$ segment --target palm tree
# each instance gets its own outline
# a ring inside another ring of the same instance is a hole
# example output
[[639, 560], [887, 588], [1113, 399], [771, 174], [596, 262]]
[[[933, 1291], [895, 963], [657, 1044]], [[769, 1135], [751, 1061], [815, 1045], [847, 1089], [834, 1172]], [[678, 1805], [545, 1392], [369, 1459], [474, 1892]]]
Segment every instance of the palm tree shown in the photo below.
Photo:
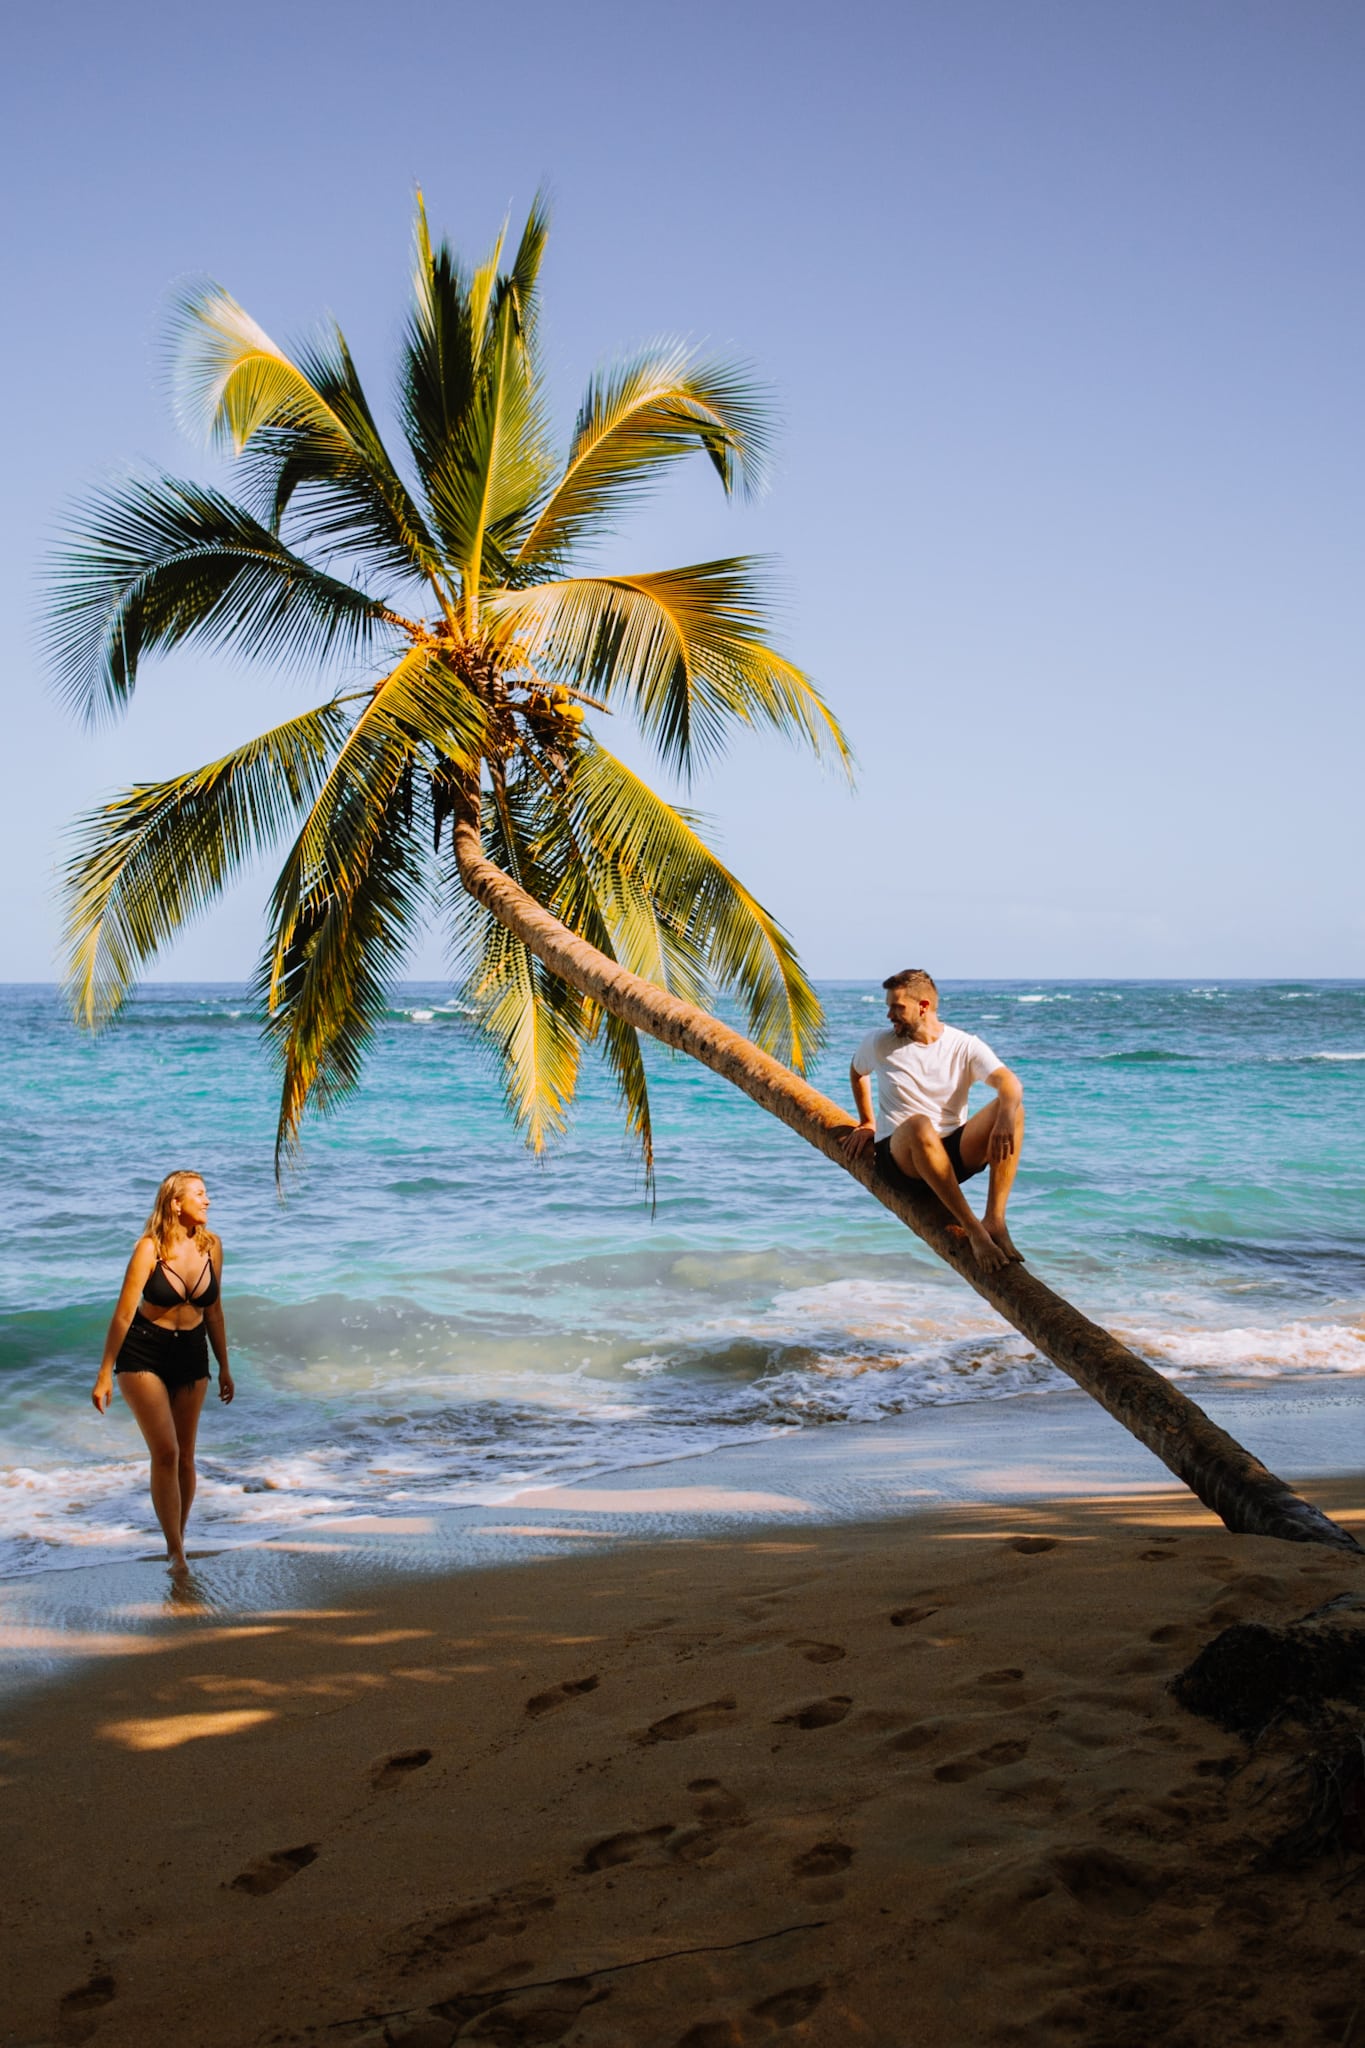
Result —
[[[562, 459], [551, 437], [536, 321], [547, 212], [538, 199], [506, 268], [503, 239], [473, 272], [431, 241], [419, 200], [415, 292], [401, 354], [397, 404], [409, 462], [406, 475], [389, 455], [339, 329], [287, 354], [217, 285], [186, 291], [174, 319], [174, 385], [184, 425], [208, 432], [236, 461], [237, 497], [165, 475], [141, 476], [90, 499], [53, 575], [51, 641], [59, 687], [88, 720], [127, 706], [143, 655], [193, 640], [312, 669], [340, 663], [353, 683], [204, 768], [128, 790], [82, 820], [66, 876], [69, 987], [77, 1020], [96, 1029], [116, 1014], [138, 972], [247, 862], [291, 833], [255, 986], [282, 1075], [276, 1166], [295, 1148], [305, 1108], [328, 1110], [354, 1086], [388, 989], [418, 929], [433, 912], [448, 920], [480, 1027], [500, 1053], [507, 1104], [535, 1151], [563, 1127], [588, 1046], [606, 1059], [650, 1177], [654, 1161], [641, 1031], [688, 1053], [730, 1080], [869, 1187], [1016, 1327], [1116, 1415], [1232, 1527], [1352, 1546], [1352, 1539], [1291, 1493], [1172, 1386], [1019, 1266], [985, 1277], [952, 1239], [932, 1197], [896, 1191], [840, 1146], [850, 1119], [800, 1077], [819, 1037], [820, 1006], [783, 929], [713, 854], [692, 814], [665, 801], [605, 745], [586, 714], [627, 710], [667, 765], [685, 775], [717, 753], [736, 726], [769, 726], [848, 766], [840, 725], [804, 674], [768, 644], [761, 565], [741, 557], [640, 574], [572, 573], [574, 564], [673, 463], [700, 452], [729, 492], [758, 485], [766, 456], [766, 408], [742, 370], [671, 344], [652, 347], [592, 379]], [[739, 1001], [749, 1039], [711, 1013], [722, 991]]]

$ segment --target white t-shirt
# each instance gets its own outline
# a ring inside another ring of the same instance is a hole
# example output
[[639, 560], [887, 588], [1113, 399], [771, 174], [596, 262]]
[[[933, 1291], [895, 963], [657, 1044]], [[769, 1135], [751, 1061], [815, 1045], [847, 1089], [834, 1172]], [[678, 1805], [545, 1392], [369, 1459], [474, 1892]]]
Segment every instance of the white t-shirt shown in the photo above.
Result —
[[932, 1118], [941, 1136], [966, 1122], [969, 1091], [973, 1081], [983, 1081], [1003, 1064], [983, 1040], [946, 1023], [937, 1040], [924, 1044], [897, 1035], [890, 1027], [869, 1032], [853, 1055], [852, 1066], [859, 1074], [876, 1076], [878, 1109], [875, 1137], [879, 1141], [890, 1136], [896, 1127], [913, 1115], [922, 1114]]

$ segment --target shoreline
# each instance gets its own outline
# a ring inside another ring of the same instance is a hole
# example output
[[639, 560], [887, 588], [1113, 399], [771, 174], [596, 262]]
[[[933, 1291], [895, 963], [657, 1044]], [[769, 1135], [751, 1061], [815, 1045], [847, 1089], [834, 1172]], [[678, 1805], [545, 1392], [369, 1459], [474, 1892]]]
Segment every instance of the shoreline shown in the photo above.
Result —
[[[0, 1706], [44, 1688], [96, 1659], [123, 1654], [136, 1639], [191, 1625], [220, 1626], [235, 1616], [335, 1601], [410, 1580], [430, 1580], [555, 1557], [568, 1545], [600, 1555], [619, 1548], [752, 1531], [883, 1524], [939, 1512], [1122, 1498], [1183, 1501], [1197, 1520], [1222, 1527], [1152, 1455], [1078, 1389], [917, 1410], [893, 1421], [823, 1426], [599, 1473], [572, 1484], [527, 1487], [505, 1500], [426, 1513], [319, 1518], [297, 1537], [231, 1544], [218, 1551], [195, 1551], [190, 1589], [173, 1597], [160, 1556], [50, 1568], [0, 1581]], [[1364, 1442], [1365, 1386], [1325, 1377], [1301, 1381], [1224, 1383], [1200, 1405], [1299, 1492], [1326, 1481], [1335, 1495], [1349, 1500], [1355, 1479], [1343, 1470], [1343, 1444]]]

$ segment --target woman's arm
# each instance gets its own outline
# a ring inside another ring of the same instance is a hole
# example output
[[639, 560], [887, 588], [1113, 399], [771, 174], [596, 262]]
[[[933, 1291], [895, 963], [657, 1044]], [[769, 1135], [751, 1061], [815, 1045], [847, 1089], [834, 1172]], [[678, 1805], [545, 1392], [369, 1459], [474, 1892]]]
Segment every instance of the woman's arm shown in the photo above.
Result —
[[220, 1400], [230, 1404], [236, 1391], [229, 1365], [224, 1313], [221, 1298], [222, 1251], [221, 1240], [214, 1236], [211, 1241], [210, 1252], [214, 1272], [219, 1281], [220, 1292], [218, 1301], [204, 1311], [204, 1320], [209, 1341], [218, 1364], [218, 1388]]
[[92, 1394], [92, 1402], [100, 1414], [106, 1412], [112, 1396], [114, 1364], [135, 1313], [146, 1283], [156, 1263], [156, 1250], [151, 1238], [144, 1236], [137, 1243], [130, 1258], [118, 1300], [107, 1333], [101, 1362]]

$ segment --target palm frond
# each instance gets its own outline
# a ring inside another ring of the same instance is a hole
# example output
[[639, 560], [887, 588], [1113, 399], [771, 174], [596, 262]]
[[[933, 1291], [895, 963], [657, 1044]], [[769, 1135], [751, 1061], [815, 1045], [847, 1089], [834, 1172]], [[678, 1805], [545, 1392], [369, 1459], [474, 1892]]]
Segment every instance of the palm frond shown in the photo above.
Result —
[[684, 772], [720, 752], [731, 727], [766, 724], [808, 744], [818, 756], [832, 758], [851, 773], [852, 752], [833, 714], [805, 675], [760, 638], [767, 619], [761, 565], [743, 557], [633, 576], [562, 579], [500, 594], [487, 605], [488, 619], [526, 651], [542, 671], [608, 700], [623, 696], [666, 762]]
[[[592, 847], [595, 859], [634, 879], [638, 891], [650, 901], [661, 931], [668, 933], [674, 959], [697, 962], [715, 987], [731, 992], [743, 1006], [754, 1042], [802, 1072], [820, 1048], [822, 1007], [783, 928], [722, 863], [701, 837], [695, 818], [669, 804], [605, 748], [594, 743], [579, 749], [569, 780], [568, 797], [579, 841]], [[700, 988], [676, 991], [699, 1003], [707, 999]]]
[[116, 1014], [135, 978], [165, 942], [212, 903], [236, 872], [288, 828], [322, 785], [329, 759], [343, 743], [350, 720], [342, 706], [331, 702], [278, 726], [217, 761], [162, 782], [137, 785], [79, 820], [64, 876], [67, 987], [77, 1021], [97, 1029]]
[[262, 508], [276, 529], [297, 493], [310, 499], [309, 537], [346, 552], [362, 554], [391, 573], [439, 576], [439, 558], [420, 512], [384, 446], [343, 335], [334, 325], [291, 359], [223, 288], [207, 281], [186, 287], [174, 304], [171, 333], [172, 391], [182, 424], [245, 457], [244, 471]]
[[550, 223], [550, 208], [548, 193], [543, 188], [536, 193], [528, 213], [508, 277], [508, 286], [513, 297], [519, 333], [533, 360], [537, 335], [539, 300], [539, 276], [548, 239]]
[[505, 1103], [530, 1150], [539, 1155], [550, 1140], [563, 1134], [577, 1082], [585, 1033], [584, 1000], [567, 984], [550, 975], [515, 935], [494, 921], [489, 924], [487, 946], [469, 990], [480, 1028], [499, 1054]]
[[444, 770], [452, 761], [466, 767], [477, 760], [484, 732], [483, 706], [430, 642], [413, 647], [376, 689], [352, 726], [319, 787], [276, 884], [272, 908], [272, 938], [263, 988], [269, 1012], [282, 1003], [290, 963], [315, 913], [312, 906], [342, 902], [363, 888], [367, 864], [382, 835], [384, 820], [406, 784], [412, 794], [412, 769], [419, 763]]
[[426, 491], [436, 470], [450, 461], [453, 442], [473, 397], [478, 350], [472, 324], [469, 282], [446, 242], [432, 246], [424, 203], [419, 192], [417, 206], [414, 293], [400, 362], [399, 403], [405, 434]]
[[384, 1013], [393, 984], [429, 907], [428, 882], [421, 850], [425, 836], [413, 812], [413, 791], [401, 773], [385, 799], [373, 788], [351, 794], [350, 864], [342, 887], [331, 870], [314, 871], [301, 902], [290, 890], [276, 889], [272, 929], [252, 990], [267, 1010], [266, 1032], [282, 1075], [275, 1149], [277, 1178], [297, 1149], [300, 1124], [307, 1107], [325, 1114], [356, 1086], [372, 1036]]
[[213, 490], [174, 478], [135, 478], [88, 501], [69, 543], [55, 558], [49, 573], [48, 647], [57, 687], [72, 707], [89, 721], [123, 708], [132, 696], [142, 655], [197, 639], [270, 660], [321, 662], [337, 656], [353, 658], [375, 640], [403, 625], [373, 596], [312, 566], [242, 508]]
[[461, 569], [461, 584], [472, 628], [482, 587], [506, 583], [514, 541], [544, 488], [553, 466], [542, 388], [532, 373], [517, 325], [516, 302], [510, 290], [501, 290], [491, 320], [491, 335], [479, 367], [471, 399], [452, 441], [449, 454], [426, 478], [434, 522]]
[[670, 464], [700, 451], [710, 459], [728, 493], [738, 486], [751, 493], [761, 487], [770, 451], [771, 430], [765, 396], [738, 365], [700, 360], [681, 344], [664, 342], [602, 372], [591, 381], [580, 407], [565, 468], [519, 545], [517, 562], [560, 564], [574, 547], [611, 529], [621, 514], [657, 483]]
[[628, 1134], [639, 1144], [645, 1190], [653, 1207], [656, 1191], [656, 1166], [652, 1114], [640, 1034], [633, 1026], [608, 1012], [599, 1012], [601, 1023], [600, 1033], [603, 1058], [613, 1078]]
[[[498, 1056], [506, 1105], [532, 1152], [541, 1154], [550, 1140], [562, 1134], [576, 1089], [584, 1040], [593, 1026], [593, 1008], [576, 990], [549, 973], [515, 934], [485, 915], [478, 923], [479, 949], [464, 987], [481, 1029]], [[542, 901], [553, 900], [562, 876], [547, 865], [543, 832], [537, 830], [535, 791], [515, 787], [497, 793], [485, 806], [488, 855]]]
[[[607, 863], [585, 857], [583, 848], [573, 843], [567, 806], [555, 808], [559, 813], [550, 829], [542, 834], [541, 845], [554, 834], [555, 825], [566, 844], [553, 909], [561, 921], [605, 956], [678, 993], [687, 973], [679, 971], [677, 953], [647, 897]], [[655, 1168], [652, 1119], [647, 1078], [639, 1036], [635, 1027], [590, 1003], [585, 1006], [585, 1033], [600, 1042], [603, 1057], [613, 1077], [629, 1134], [640, 1146], [646, 1189], [653, 1196]]]
[[489, 259], [471, 278], [464, 274], [445, 242], [433, 249], [419, 195], [415, 294], [406, 337], [399, 400], [407, 434], [441, 542], [474, 591], [487, 577], [500, 582], [507, 571], [509, 546], [554, 471], [547, 420], [534, 349], [537, 280], [548, 230], [547, 210], [539, 195], [527, 219], [510, 271], [500, 272], [504, 236], [500, 236]]
[[[654, 1153], [647, 1079], [636, 1030], [556, 981], [452, 876], [453, 961], [465, 994], [499, 1062], [507, 1106], [537, 1152], [565, 1128], [585, 1047], [596, 1042], [616, 1083], [628, 1131], [640, 1145], [647, 1189], [653, 1190]], [[576, 841], [564, 781], [551, 762], [523, 754], [513, 780], [484, 795], [484, 840], [488, 854], [607, 958], [616, 958], [615, 937], [620, 921], [607, 869]]]

